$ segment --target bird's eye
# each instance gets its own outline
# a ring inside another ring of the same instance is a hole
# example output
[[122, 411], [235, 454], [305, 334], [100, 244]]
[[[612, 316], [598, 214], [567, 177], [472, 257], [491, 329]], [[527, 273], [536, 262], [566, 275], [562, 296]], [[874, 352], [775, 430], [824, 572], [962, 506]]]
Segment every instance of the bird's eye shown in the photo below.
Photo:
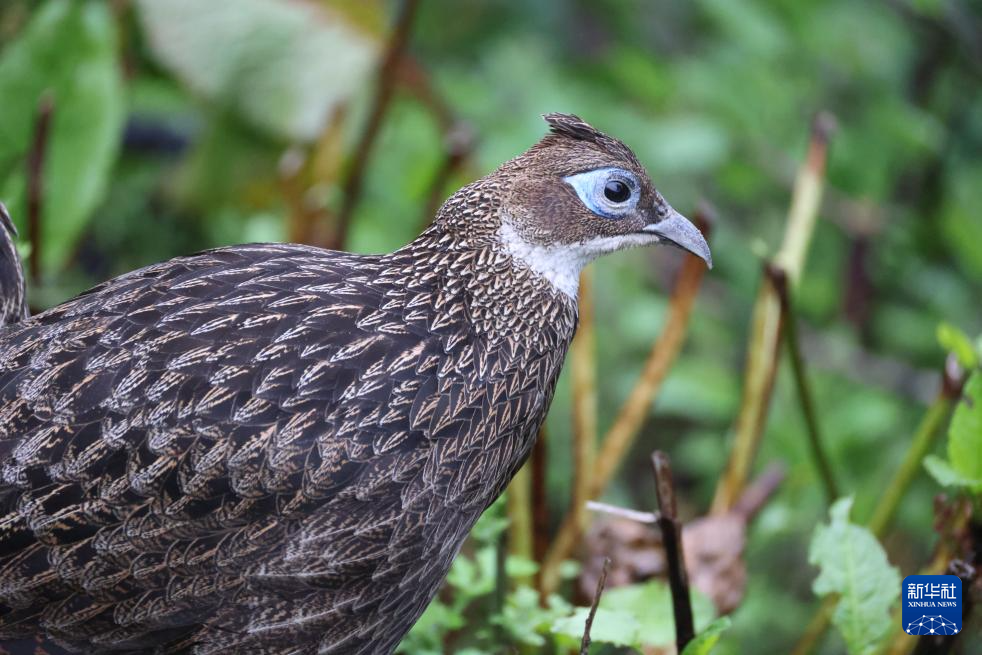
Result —
[[605, 218], [614, 219], [622, 218], [632, 213], [637, 205], [640, 193], [640, 183], [635, 173], [619, 168], [602, 168], [567, 176], [563, 180], [573, 188], [584, 205], [594, 213]]
[[631, 192], [627, 184], [620, 180], [612, 180], [607, 182], [604, 188], [604, 194], [606, 198], [612, 202], [621, 203], [626, 202], [631, 196]]

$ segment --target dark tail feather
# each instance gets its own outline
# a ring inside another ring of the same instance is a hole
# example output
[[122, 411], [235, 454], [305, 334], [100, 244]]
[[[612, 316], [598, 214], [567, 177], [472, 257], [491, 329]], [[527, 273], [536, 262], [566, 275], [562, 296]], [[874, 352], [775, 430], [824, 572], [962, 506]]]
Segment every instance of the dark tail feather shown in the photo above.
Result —
[[28, 317], [29, 313], [26, 300], [25, 289], [25, 282], [21, 262], [13, 241], [17, 233], [14, 225], [4, 205], [0, 202], [0, 327], [20, 321]]

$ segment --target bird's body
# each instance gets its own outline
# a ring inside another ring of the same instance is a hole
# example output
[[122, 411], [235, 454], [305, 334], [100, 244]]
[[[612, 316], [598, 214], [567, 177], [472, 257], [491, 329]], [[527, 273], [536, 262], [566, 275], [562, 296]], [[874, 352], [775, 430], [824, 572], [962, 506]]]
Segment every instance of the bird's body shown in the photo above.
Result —
[[122, 276], [47, 312], [0, 330], [0, 642], [37, 635], [79, 652], [390, 653], [433, 597], [468, 531], [524, 461], [547, 411], [576, 320], [575, 293], [561, 283], [578, 256], [566, 260], [544, 245], [531, 245], [505, 193], [522, 183], [536, 149], [452, 196], [430, 228], [409, 246], [386, 256], [358, 256], [293, 245], [237, 246], [165, 262]]
[[4, 205], [0, 202], [0, 327], [22, 320], [28, 316], [28, 310], [25, 295], [25, 288], [23, 270], [13, 240], [16, 235], [15, 227]]

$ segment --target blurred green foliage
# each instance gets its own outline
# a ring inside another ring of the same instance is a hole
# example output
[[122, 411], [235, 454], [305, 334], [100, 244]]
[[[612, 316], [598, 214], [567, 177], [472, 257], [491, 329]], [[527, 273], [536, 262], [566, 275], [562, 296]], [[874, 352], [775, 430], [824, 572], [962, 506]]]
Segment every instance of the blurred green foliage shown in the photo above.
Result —
[[[771, 254], [782, 231], [793, 173], [804, 152], [810, 117], [822, 108], [836, 115], [825, 203], [796, 301], [803, 317], [803, 339], [830, 458], [858, 522], [865, 520], [910, 443], [913, 427], [938, 388], [945, 347], [964, 355], [972, 350], [945, 327], [940, 346], [935, 333], [942, 322], [975, 336], [982, 331], [982, 8], [971, 0], [886, 0], [881, 2], [773, 0], [620, 1], [423, 0], [409, 42], [412, 67], [401, 79], [372, 153], [347, 247], [363, 252], [390, 250], [410, 240], [428, 220], [424, 208], [433, 192], [440, 198], [528, 147], [544, 132], [540, 113], [572, 111], [631, 144], [666, 197], [685, 214], [703, 197], [716, 205], [720, 218], [711, 239], [716, 267], [703, 286], [687, 344], [608, 500], [647, 509], [653, 502], [646, 454], [656, 446], [672, 453], [686, 517], [704, 513], [725, 460], [731, 421], [738, 407], [750, 309], [761, 275], [760, 253]], [[25, 235], [28, 158], [41, 102], [51, 102], [52, 116], [44, 160], [40, 243], [44, 265], [29, 291], [35, 308], [50, 306], [103, 279], [156, 261], [218, 245], [289, 238], [324, 243], [342, 200], [342, 187], [370, 103], [395, 4], [349, 0], [249, 0], [230, 4], [178, 0], [6, 0], [0, 7], [0, 193]], [[827, 513], [788, 373], [781, 370], [758, 463], [784, 461], [789, 477], [752, 526], [748, 546], [748, 593], [718, 645], [718, 652], [781, 652], [791, 648], [816, 605], [807, 551], [813, 528]], [[621, 253], [595, 264], [600, 425], [607, 425], [630, 389], [665, 316], [665, 296], [680, 256], [663, 250]], [[886, 544], [891, 562], [906, 576], [924, 564], [933, 545], [932, 498], [940, 486], [922, 474], [906, 496]], [[566, 509], [570, 479], [570, 393], [564, 377], [549, 419], [549, 502], [553, 520]], [[475, 148], [446, 179], [439, 176], [454, 129], [463, 123], [478, 137]], [[978, 421], [971, 430], [951, 442], [978, 449]], [[823, 645], [829, 653], [843, 650], [835, 635]], [[958, 474], [979, 479], [977, 467]]]

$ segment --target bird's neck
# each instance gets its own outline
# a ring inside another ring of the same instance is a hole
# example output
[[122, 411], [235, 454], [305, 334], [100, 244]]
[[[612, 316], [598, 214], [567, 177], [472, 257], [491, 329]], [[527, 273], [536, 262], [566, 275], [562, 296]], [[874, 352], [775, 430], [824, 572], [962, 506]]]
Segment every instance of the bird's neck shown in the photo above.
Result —
[[459, 231], [459, 226], [437, 221], [411, 244], [392, 255], [414, 263], [404, 267], [413, 277], [429, 279], [438, 305], [462, 306], [473, 333], [483, 336], [490, 345], [510, 343], [542, 353], [567, 346], [575, 331], [577, 316], [576, 279], [579, 274], [565, 273], [552, 279], [534, 262], [539, 253], [533, 249], [516, 250], [513, 243], [501, 240], [499, 232], [509, 229]]

